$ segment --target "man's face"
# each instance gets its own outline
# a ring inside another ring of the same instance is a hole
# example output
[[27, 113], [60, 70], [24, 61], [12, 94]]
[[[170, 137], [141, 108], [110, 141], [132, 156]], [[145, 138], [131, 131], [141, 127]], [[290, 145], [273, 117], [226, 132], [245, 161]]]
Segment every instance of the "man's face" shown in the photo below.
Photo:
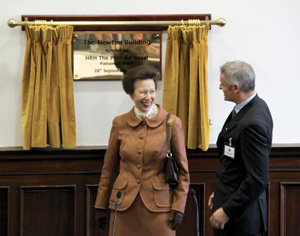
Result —
[[219, 89], [223, 91], [224, 95], [224, 100], [229, 101], [235, 102], [234, 98], [235, 97], [234, 90], [234, 86], [229, 86], [229, 84], [225, 81], [225, 77], [224, 73], [221, 73], [220, 78], [220, 82]]

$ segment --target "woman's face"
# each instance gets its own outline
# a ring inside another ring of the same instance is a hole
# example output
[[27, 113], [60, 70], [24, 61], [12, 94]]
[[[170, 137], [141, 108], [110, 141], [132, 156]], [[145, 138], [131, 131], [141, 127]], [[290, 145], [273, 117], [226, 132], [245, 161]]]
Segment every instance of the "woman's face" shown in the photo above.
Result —
[[145, 112], [149, 111], [149, 110], [153, 104], [156, 97], [156, 93], [155, 84], [153, 80], [151, 79], [146, 79], [144, 80], [136, 80], [134, 84], [134, 89], [135, 87], [134, 93], [130, 95], [135, 104], [135, 105], [140, 111]]

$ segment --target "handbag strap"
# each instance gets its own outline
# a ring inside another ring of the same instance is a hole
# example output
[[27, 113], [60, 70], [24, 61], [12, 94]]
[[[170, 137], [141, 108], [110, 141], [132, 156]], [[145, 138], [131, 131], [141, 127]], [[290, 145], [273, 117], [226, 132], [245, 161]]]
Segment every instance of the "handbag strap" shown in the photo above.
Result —
[[166, 120], [166, 124], [167, 140], [167, 149], [168, 147], [167, 157], [171, 157], [172, 155], [171, 151], [170, 136], [169, 126], [168, 121], [170, 116], [170, 112], [169, 114], [168, 112]]

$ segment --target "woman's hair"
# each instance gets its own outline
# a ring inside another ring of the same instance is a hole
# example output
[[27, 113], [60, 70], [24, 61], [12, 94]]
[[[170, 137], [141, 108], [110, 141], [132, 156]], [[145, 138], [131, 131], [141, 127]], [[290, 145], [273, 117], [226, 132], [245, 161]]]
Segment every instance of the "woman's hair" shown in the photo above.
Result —
[[122, 82], [124, 91], [128, 94], [131, 95], [133, 94], [135, 89], [134, 84], [136, 80], [144, 80], [151, 79], [153, 80], [155, 85], [155, 89], [157, 89], [157, 79], [158, 81], [160, 75], [158, 71], [155, 67], [147, 65], [142, 65], [133, 68], [128, 71], [123, 78]]
[[224, 64], [224, 65], [220, 67], [220, 73], [224, 73], [225, 79], [225, 81], [230, 85], [228, 86], [233, 86], [234, 84], [238, 84], [243, 92], [248, 93], [246, 92], [253, 91], [255, 88], [255, 74], [252, 66], [249, 64], [245, 62], [239, 61], [231, 61]]

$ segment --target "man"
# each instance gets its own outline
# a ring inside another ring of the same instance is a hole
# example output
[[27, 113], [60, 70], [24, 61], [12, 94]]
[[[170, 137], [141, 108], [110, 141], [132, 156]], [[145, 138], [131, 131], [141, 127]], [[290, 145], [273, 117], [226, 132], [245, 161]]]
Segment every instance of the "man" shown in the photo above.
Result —
[[218, 137], [217, 144], [219, 156], [219, 164], [217, 170], [214, 191], [209, 199], [208, 204], [213, 211], [210, 221], [211, 225], [215, 228], [215, 235], [229, 236], [250, 235], [255, 235], [267, 231], [267, 208], [266, 191], [269, 175], [269, 154], [271, 150], [273, 122], [268, 106], [255, 92], [255, 74], [252, 66], [244, 62], [238, 61], [226, 62], [221, 68], [220, 83], [219, 89], [223, 91], [225, 100], [233, 102], [237, 105], [227, 119]]

